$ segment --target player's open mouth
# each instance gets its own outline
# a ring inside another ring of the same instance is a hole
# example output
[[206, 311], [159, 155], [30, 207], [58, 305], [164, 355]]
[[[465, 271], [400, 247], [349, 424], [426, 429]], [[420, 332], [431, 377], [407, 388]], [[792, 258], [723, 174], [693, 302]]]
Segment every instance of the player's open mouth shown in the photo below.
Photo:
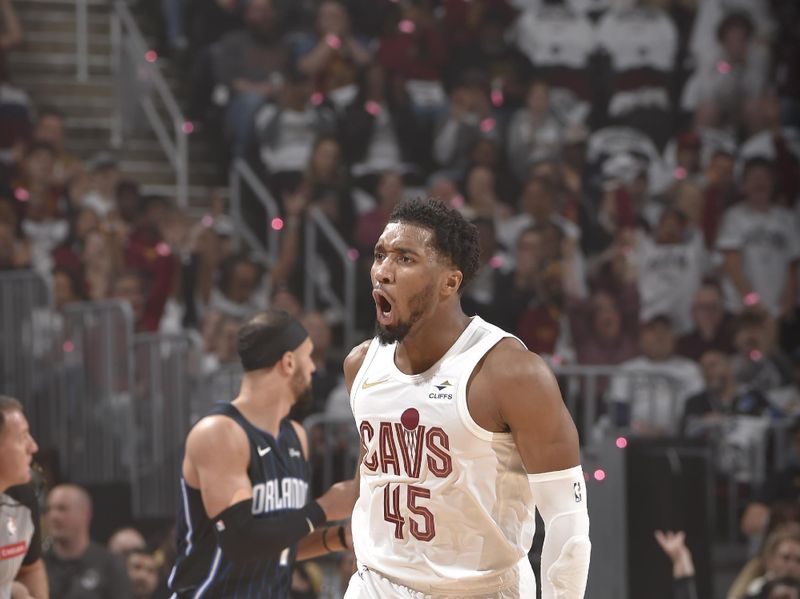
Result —
[[381, 292], [377, 290], [373, 290], [373, 296], [376, 306], [376, 317], [379, 324], [385, 326], [391, 323], [392, 319], [392, 313], [393, 309], [392, 304], [388, 298]]

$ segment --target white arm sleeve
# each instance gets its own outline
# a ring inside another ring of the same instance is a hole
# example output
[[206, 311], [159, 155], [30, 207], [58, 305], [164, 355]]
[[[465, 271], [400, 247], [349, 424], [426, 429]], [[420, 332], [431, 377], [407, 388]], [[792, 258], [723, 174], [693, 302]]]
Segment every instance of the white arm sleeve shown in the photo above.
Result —
[[585, 592], [589, 568], [591, 545], [589, 537], [589, 523], [585, 482], [581, 465], [565, 470], [527, 475], [535, 503], [544, 521], [545, 527], [545, 537], [541, 561], [541, 575], [542, 599], [582, 599]]

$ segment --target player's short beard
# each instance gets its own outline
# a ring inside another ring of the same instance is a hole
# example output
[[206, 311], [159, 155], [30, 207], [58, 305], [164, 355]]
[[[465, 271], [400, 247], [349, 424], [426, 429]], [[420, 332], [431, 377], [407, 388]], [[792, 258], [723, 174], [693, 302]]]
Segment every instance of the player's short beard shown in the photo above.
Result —
[[312, 403], [313, 399], [312, 388], [311, 384], [306, 384], [303, 374], [299, 369], [293, 375], [291, 381], [291, 388], [295, 398], [295, 406], [301, 409], [306, 408]]
[[399, 343], [407, 336], [414, 324], [421, 320], [427, 305], [429, 305], [433, 297], [435, 283], [431, 282], [427, 287], [414, 296], [409, 300], [410, 318], [406, 321], [398, 321], [391, 329], [387, 329], [379, 323], [376, 323], [376, 335], [381, 345], [388, 345], [394, 343]]

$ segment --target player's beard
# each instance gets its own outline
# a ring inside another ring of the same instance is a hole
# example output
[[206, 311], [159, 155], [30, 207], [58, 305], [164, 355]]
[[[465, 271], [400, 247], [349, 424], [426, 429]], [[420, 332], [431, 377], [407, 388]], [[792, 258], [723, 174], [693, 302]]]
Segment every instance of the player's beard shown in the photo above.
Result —
[[380, 344], [385, 345], [401, 342], [408, 334], [413, 326], [423, 317], [426, 306], [430, 304], [434, 294], [435, 283], [431, 282], [428, 286], [417, 294], [410, 298], [409, 303], [410, 317], [405, 321], [398, 319], [391, 329], [387, 328], [376, 322], [376, 335]]
[[291, 389], [295, 399], [295, 404], [291, 407], [289, 417], [295, 420], [302, 420], [311, 413], [313, 398], [312, 387], [310, 383], [306, 383], [305, 378], [302, 372], [298, 370], [294, 373], [290, 382]]

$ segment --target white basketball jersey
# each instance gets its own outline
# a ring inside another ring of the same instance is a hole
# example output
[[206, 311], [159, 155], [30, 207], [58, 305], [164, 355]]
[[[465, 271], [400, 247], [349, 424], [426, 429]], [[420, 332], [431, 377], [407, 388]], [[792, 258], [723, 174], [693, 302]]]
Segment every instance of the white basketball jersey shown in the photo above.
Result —
[[523, 463], [510, 433], [494, 433], [484, 430], [472, 419], [467, 406], [466, 387], [476, 365], [489, 350], [509, 334], [476, 316], [444, 356], [426, 372], [410, 376], [399, 371], [394, 362], [395, 344], [382, 346], [373, 339], [351, 390], [351, 405], [366, 454], [360, 469], [360, 495], [353, 512], [352, 527], [357, 562], [413, 589], [490, 589], [501, 573], [517, 565], [530, 549], [534, 532], [534, 504]]

